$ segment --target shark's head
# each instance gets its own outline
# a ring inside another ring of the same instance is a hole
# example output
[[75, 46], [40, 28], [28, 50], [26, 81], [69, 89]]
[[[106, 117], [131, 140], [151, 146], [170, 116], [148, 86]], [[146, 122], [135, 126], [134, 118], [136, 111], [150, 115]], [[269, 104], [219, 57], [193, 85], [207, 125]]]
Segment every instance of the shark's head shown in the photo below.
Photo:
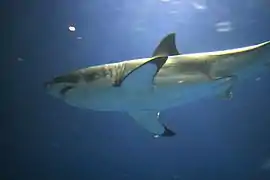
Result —
[[51, 95], [58, 98], [65, 98], [68, 93], [73, 90], [78, 86], [81, 79], [81, 78], [78, 73], [72, 73], [68, 74], [56, 77], [49, 81], [44, 83], [44, 86], [47, 92]]
[[44, 85], [47, 92], [48, 93], [53, 96], [59, 98], [72, 105], [85, 107], [86, 106], [90, 107], [95, 105], [104, 95], [108, 91], [112, 85], [109, 77], [104, 68], [96, 67], [91, 67], [79, 70], [78, 70], [71, 73], [53, 78], [52, 80], [45, 83]]

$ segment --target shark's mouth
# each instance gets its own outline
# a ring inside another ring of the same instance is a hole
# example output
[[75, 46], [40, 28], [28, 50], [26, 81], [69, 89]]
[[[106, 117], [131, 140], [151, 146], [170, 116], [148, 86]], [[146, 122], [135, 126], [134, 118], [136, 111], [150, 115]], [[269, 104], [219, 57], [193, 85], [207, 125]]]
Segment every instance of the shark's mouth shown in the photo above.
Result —
[[61, 88], [60, 94], [64, 96], [66, 93], [72, 89], [73, 89], [73, 86], [68, 86], [64, 87], [62, 90]]

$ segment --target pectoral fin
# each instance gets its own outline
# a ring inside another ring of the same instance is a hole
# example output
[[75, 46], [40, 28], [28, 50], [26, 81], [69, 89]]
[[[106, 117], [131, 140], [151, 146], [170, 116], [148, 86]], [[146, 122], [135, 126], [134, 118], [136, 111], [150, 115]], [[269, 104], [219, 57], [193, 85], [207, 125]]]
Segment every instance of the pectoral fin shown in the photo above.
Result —
[[137, 89], [140, 88], [147, 88], [152, 87], [153, 80], [155, 76], [166, 62], [168, 58], [168, 56], [178, 55], [180, 54], [177, 49], [176, 47], [175, 40], [175, 33], [171, 33], [164, 37], [154, 51], [150, 60], [142, 64], [133, 70], [124, 77], [118, 81], [113, 85], [116, 87], [125, 87], [132, 88], [136, 87]]
[[175, 133], [169, 129], [164, 125], [159, 122], [159, 112], [153, 111], [135, 111], [133, 112], [129, 112], [129, 115], [142, 127], [155, 136], [153, 137], [159, 137], [161, 136], [166, 137], [170, 137], [175, 135]]
[[115, 86], [119, 86], [126, 88], [145, 89], [153, 86], [153, 80], [155, 76], [164, 64], [165, 64], [168, 57], [153, 57], [148, 61], [142, 64], [136, 68], [124, 77], [119, 83], [114, 85]]

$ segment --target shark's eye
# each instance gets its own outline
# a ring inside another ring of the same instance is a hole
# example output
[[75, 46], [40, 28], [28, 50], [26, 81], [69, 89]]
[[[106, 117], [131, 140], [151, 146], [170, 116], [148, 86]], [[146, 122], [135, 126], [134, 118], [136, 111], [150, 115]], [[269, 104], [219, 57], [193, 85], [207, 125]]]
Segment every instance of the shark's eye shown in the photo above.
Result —
[[67, 92], [73, 88], [73, 86], [68, 86], [64, 87], [63, 89], [61, 89], [60, 93], [61, 95], [65, 95]]

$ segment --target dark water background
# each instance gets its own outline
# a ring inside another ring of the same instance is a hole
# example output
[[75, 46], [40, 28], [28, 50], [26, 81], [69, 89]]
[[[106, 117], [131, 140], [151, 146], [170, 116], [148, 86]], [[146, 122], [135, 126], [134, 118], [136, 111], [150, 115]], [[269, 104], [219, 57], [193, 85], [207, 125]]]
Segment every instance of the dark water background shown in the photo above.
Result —
[[[177, 132], [176, 137], [155, 140], [146, 132], [135, 124], [129, 116], [121, 113], [88, 111], [71, 107], [45, 94], [42, 83], [55, 75], [92, 65], [150, 56], [162, 37], [171, 32], [177, 32], [176, 43], [182, 53], [191, 53], [235, 48], [259, 43], [270, 40], [270, 1], [266, 0], [150, 0], [84, 0], [18, 1], [13, 5], [12, 28], [12, 58], [2, 60], [9, 67], [3, 71], [1, 91], [3, 98], [2, 108], [3, 115], [1, 129], [2, 159], [1, 180], [105, 180], [109, 179], [168, 180], [270, 180], [269, 170], [262, 170], [261, 166], [270, 156], [270, 72], [262, 75], [259, 81], [252, 79], [239, 83], [233, 101], [222, 101], [212, 98], [162, 112], [161, 118]], [[68, 29], [73, 24], [77, 30], [71, 33]]]

